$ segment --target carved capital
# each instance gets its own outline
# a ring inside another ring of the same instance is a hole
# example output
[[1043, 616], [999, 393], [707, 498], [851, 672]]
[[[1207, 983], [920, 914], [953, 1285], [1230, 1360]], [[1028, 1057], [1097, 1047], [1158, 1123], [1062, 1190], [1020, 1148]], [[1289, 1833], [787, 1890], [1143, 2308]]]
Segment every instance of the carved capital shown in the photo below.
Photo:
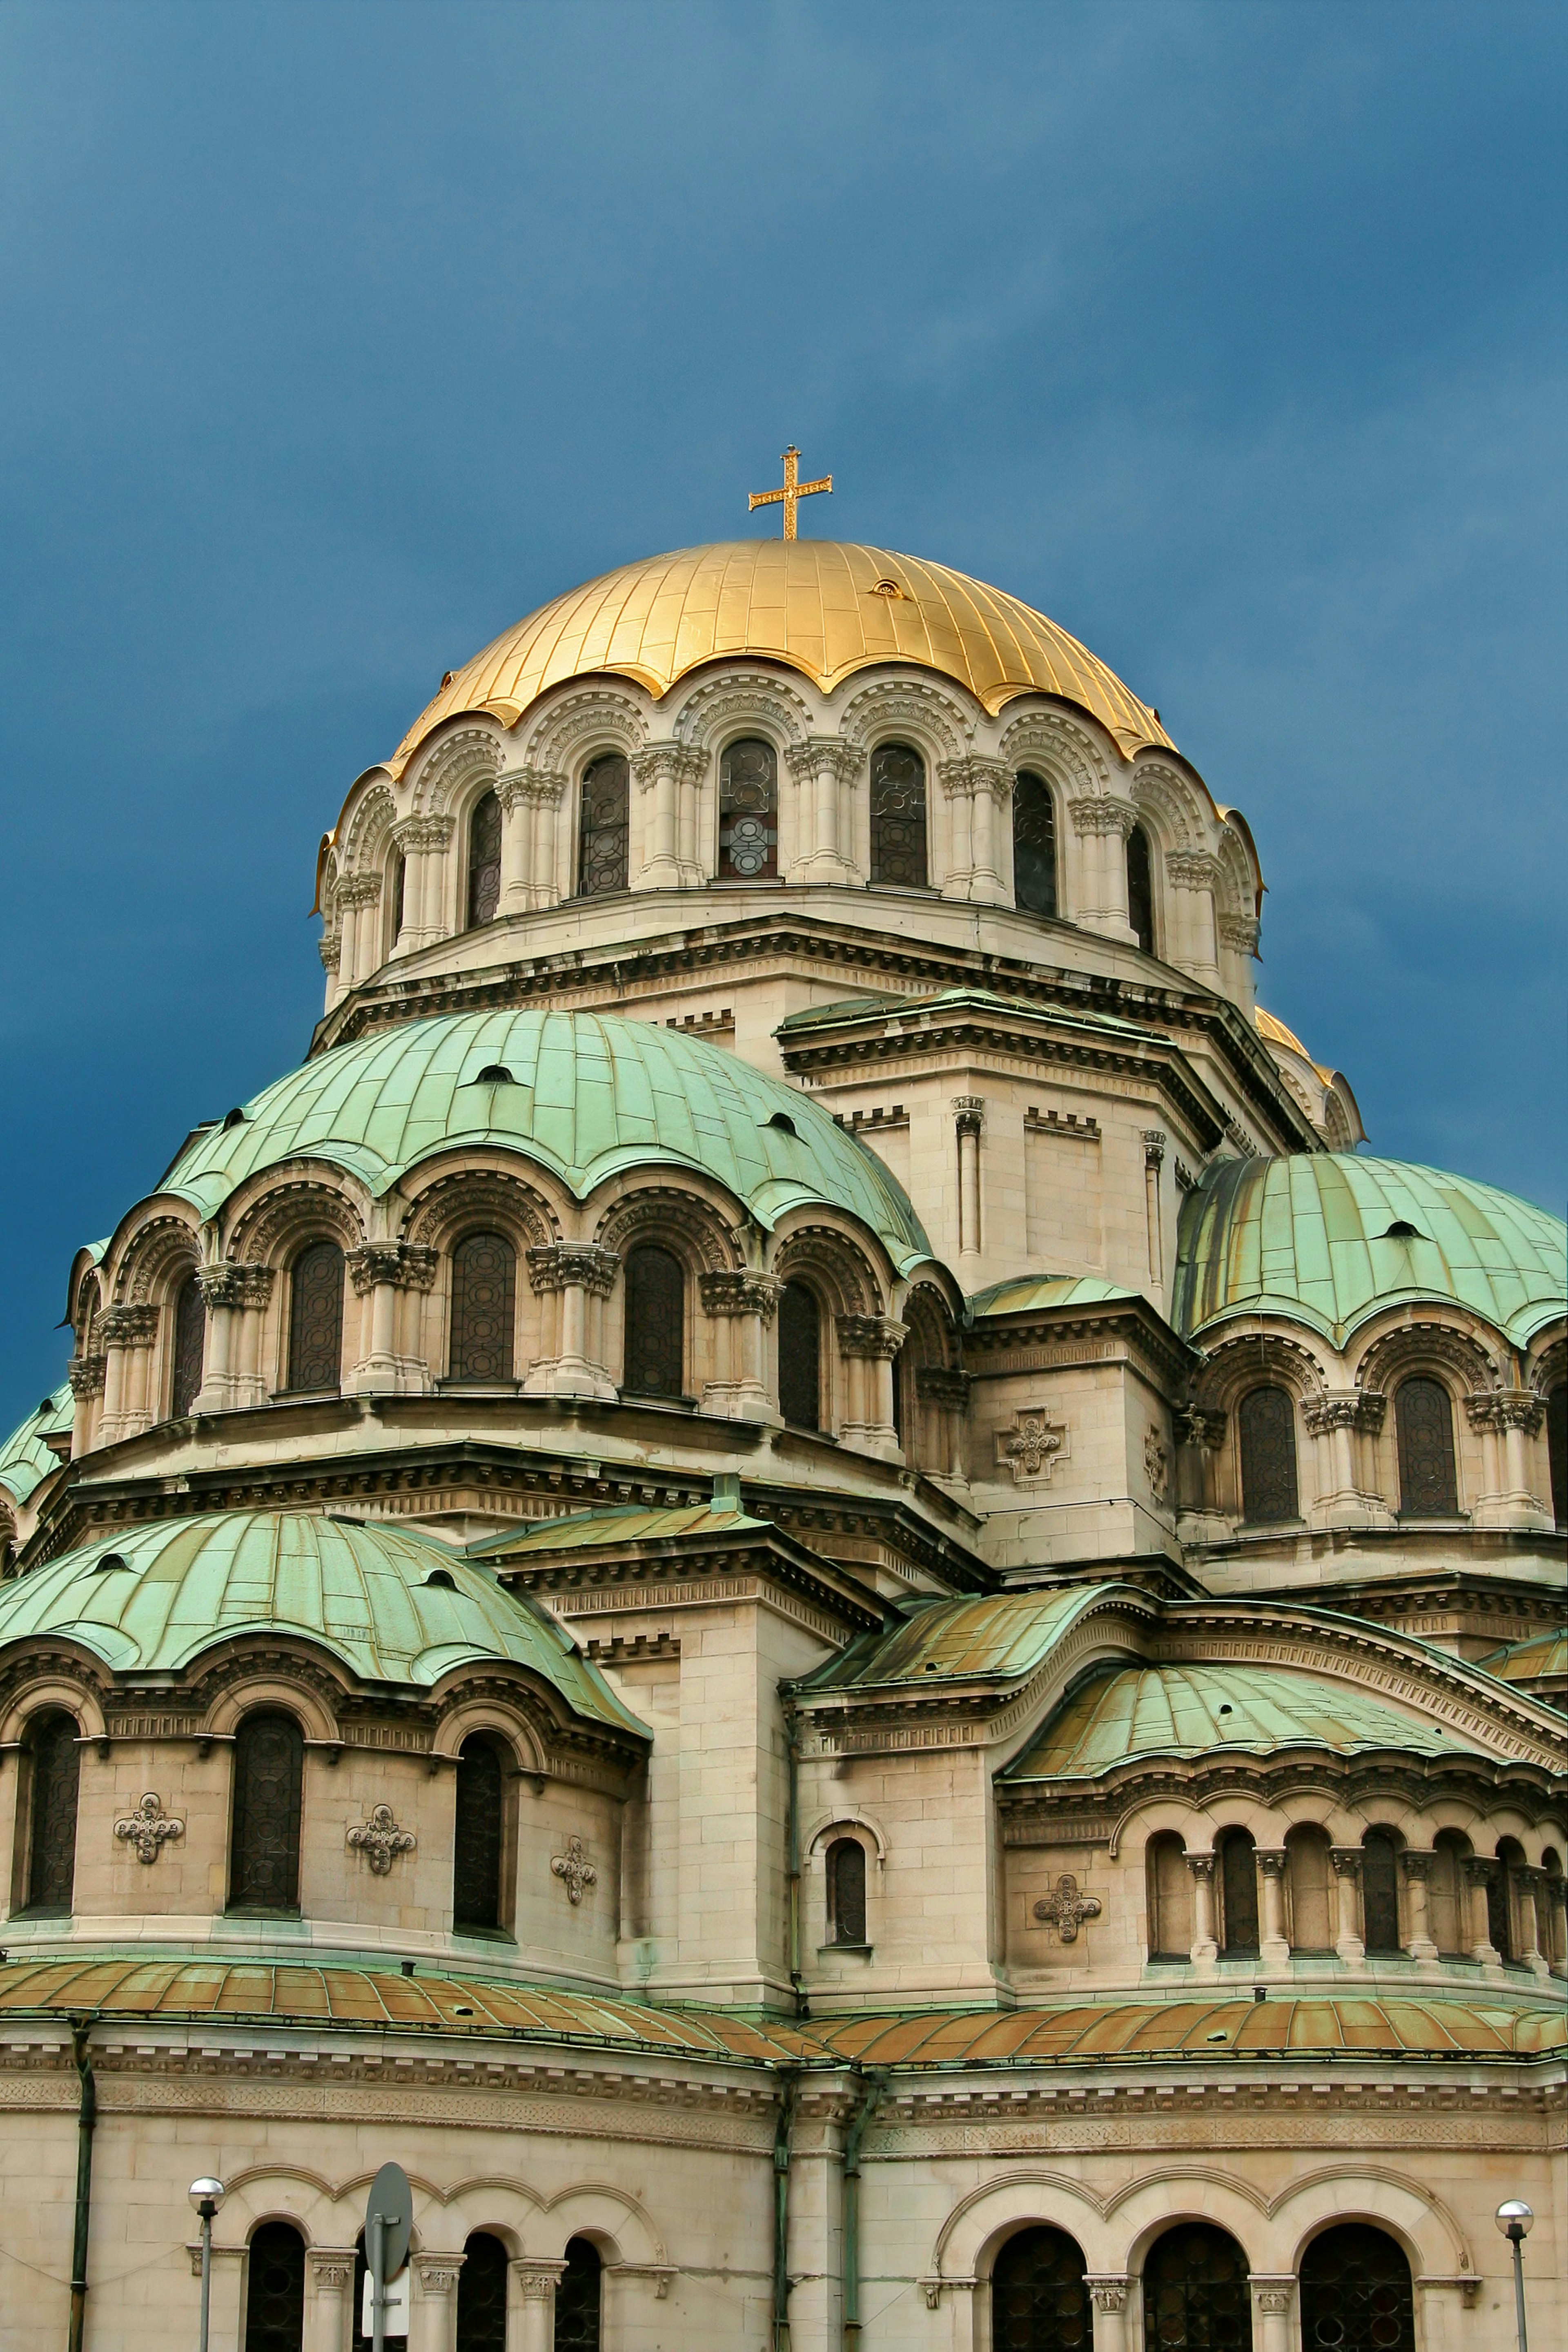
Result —
[[1190, 1853], [1185, 1855], [1186, 1864], [1194, 1881], [1211, 1882], [1215, 1874], [1215, 1856], [1211, 1853]]
[[1142, 1130], [1146, 1164], [1157, 1169], [1163, 1164], [1167, 1139], [1165, 1132], [1162, 1130]]
[[1173, 887], [1189, 890], [1214, 889], [1219, 878], [1219, 862], [1206, 853], [1187, 851], [1173, 851], [1164, 859], [1165, 875]]
[[1310, 1433], [1321, 1436], [1342, 1427], [1374, 1434], [1382, 1428], [1386, 1400], [1360, 1391], [1308, 1398], [1301, 1406], [1303, 1422]]
[[512, 2261], [510, 2266], [520, 2297], [526, 2302], [548, 2302], [552, 2300], [556, 2284], [565, 2268], [564, 2263], [545, 2261], [535, 2258], [522, 2258]]
[[942, 1367], [921, 1366], [916, 1369], [915, 1380], [916, 1392], [921, 1402], [962, 1412], [967, 1410], [973, 1376], [964, 1370]]
[[335, 899], [338, 908], [361, 908], [375, 903], [380, 898], [383, 887], [382, 877], [379, 874], [365, 872], [341, 876], [336, 886]]
[[1337, 1877], [1360, 1883], [1363, 1864], [1363, 1853], [1360, 1847], [1331, 1846], [1331, 1864]]
[[1427, 1882], [1436, 1856], [1434, 1851], [1405, 1847], [1399, 1850], [1398, 1859], [1403, 1874], [1406, 1881]]
[[1468, 1394], [1463, 1402], [1470, 1427], [1475, 1431], [1520, 1429], [1531, 1437], [1537, 1434], [1542, 1425], [1545, 1401], [1532, 1391], [1504, 1391]]
[[1130, 2282], [1125, 2274], [1085, 2273], [1084, 2284], [1095, 2309], [1106, 2313], [1120, 2313], [1125, 2310], [1129, 2298]]
[[318, 941], [318, 950], [324, 971], [329, 973], [337, 973], [341, 960], [341, 936], [335, 932], [323, 932]]
[[1260, 1849], [1256, 1850], [1256, 1863], [1265, 1878], [1282, 1880], [1286, 1874], [1288, 1856], [1284, 1849]]
[[437, 1251], [399, 1242], [363, 1243], [346, 1254], [346, 1262], [356, 1295], [363, 1297], [379, 1286], [388, 1285], [395, 1288], [426, 1290], [433, 1286], [439, 1263]]
[[1495, 1858], [1470, 1856], [1464, 1859], [1463, 1868], [1467, 1884], [1473, 1888], [1489, 1886], [1496, 1883], [1499, 1875], [1499, 1865]]
[[68, 1375], [73, 1397], [79, 1402], [104, 1392], [108, 1358], [102, 1352], [74, 1358], [68, 1368]]
[[609, 1296], [621, 1264], [619, 1253], [591, 1244], [552, 1244], [530, 1247], [527, 1255], [531, 1286], [536, 1294], [579, 1286], [595, 1296]]
[[455, 827], [455, 818], [449, 814], [423, 814], [406, 817], [394, 825], [391, 834], [392, 841], [405, 856], [444, 851], [450, 842]]
[[1261, 2315], [1277, 2316], [1288, 2315], [1292, 2308], [1297, 2279], [1290, 2273], [1250, 2273], [1249, 2283], [1257, 2312]]
[[1118, 834], [1125, 841], [1139, 822], [1138, 812], [1127, 803], [1100, 797], [1072, 799], [1068, 804], [1075, 830], [1080, 837]]
[[838, 1313], [836, 1319], [839, 1352], [846, 1357], [890, 1361], [900, 1350], [910, 1328], [904, 1323], [889, 1317]]
[[1216, 926], [1222, 943], [1248, 956], [1257, 954], [1260, 927], [1257, 917], [1230, 913], [1219, 915]]
[[841, 782], [853, 782], [864, 762], [865, 755], [861, 748], [833, 736], [813, 736], [787, 746], [784, 758], [792, 774], [798, 779], [814, 779], [824, 773]]
[[197, 1287], [205, 1307], [209, 1310], [237, 1308], [243, 1303], [246, 1286], [246, 1270], [236, 1265], [222, 1263], [200, 1267], [195, 1277]]
[[353, 2286], [356, 2263], [355, 2250], [352, 2249], [310, 2249], [307, 2255], [315, 2286], [321, 2291], [340, 2293]]
[[161, 1309], [156, 1305], [112, 1306], [102, 1314], [98, 1326], [99, 1333], [109, 1348], [149, 1346], [156, 1337]]
[[456, 2289], [466, 2257], [461, 2252], [446, 2254], [417, 2254], [412, 2259], [422, 2292], [426, 2297], [445, 2296]]
[[647, 791], [666, 779], [678, 782], [699, 780], [708, 762], [703, 755], [679, 744], [666, 743], [647, 747], [632, 754], [629, 762], [633, 778], [640, 790]]
[[936, 772], [939, 784], [949, 798], [970, 798], [987, 792], [999, 803], [1008, 799], [1014, 788], [1014, 775], [1010, 767], [1003, 761], [972, 755], [939, 763]]
[[950, 1098], [951, 1107], [954, 1114], [957, 1130], [960, 1135], [980, 1135], [984, 1124], [984, 1098], [972, 1095]]
[[509, 815], [517, 805], [558, 806], [565, 793], [569, 780], [563, 772], [527, 766], [497, 778], [494, 788], [498, 801]]
[[710, 1317], [760, 1316], [764, 1324], [771, 1323], [784, 1285], [775, 1277], [743, 1270], [703, 1272], [698, 1281], [703, 1311]]

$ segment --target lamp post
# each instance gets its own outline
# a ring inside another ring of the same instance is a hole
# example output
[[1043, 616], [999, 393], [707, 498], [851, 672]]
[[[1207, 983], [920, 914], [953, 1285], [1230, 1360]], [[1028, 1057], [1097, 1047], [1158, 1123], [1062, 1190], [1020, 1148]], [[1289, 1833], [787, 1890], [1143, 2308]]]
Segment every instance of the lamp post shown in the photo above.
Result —
[[225, 2185], [216, 2178], [204, 2177], [193, 2181], [188, 2192], [190, 2201], [199, 2216], [201, 2227], [201, 2268], [199, 2352], [208, 2352], [209, 2333], [212, 2222], [226, 2196]]
[[1513, 2260], [1518, 2352], [1528, 2352], [1522, 2257], [1522, 2243], [1533, 2222], [1532, 2210], [1521, 2200], [1510, 2200], [1500, 2205], [1495, 2216], [1496, 2225], [1511, 2244]]

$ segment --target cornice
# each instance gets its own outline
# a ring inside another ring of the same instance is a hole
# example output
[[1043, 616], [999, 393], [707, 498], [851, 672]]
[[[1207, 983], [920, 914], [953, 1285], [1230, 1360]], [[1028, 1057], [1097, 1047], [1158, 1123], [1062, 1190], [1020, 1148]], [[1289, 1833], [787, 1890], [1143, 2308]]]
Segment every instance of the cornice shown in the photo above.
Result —
[[694, 1601], [748, 1598], [763, 1588], [773, 1588], [806, 1605], [823, 1621], [819, 1629], [830, 1639], [879, 1630], [885, 1619], [881, 1606], [855, 1587], [849, 1573], [778, 1532], [763, 1529], [742, 1535], [692, 1531], [677, 1538], [604, 1543], [516, 1562], [492, 1555], [490, 1562], [502, 1584], [549, 1599], [562, 1613], [574, 1614], [574, 1601], [601, 1611], [615, 1594], [620, 1607], [666, 1606], [673, 1589]]

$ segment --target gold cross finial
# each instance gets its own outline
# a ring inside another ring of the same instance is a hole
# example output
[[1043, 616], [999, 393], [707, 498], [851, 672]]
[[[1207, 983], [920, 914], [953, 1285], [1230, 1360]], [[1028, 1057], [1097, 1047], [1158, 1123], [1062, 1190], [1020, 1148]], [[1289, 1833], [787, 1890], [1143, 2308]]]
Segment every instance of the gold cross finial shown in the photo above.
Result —
[[832, 476], [802, 484], [798, 479], [798, 449], [792, 444], [782, 456], [785, 481], [782, 488], [749, 495], [749, 511], [768, 504], [783, 502], [784, 507], [784, 539], [791, 541], [796, 538], [796, 509], [798, 499], [833, 490]]

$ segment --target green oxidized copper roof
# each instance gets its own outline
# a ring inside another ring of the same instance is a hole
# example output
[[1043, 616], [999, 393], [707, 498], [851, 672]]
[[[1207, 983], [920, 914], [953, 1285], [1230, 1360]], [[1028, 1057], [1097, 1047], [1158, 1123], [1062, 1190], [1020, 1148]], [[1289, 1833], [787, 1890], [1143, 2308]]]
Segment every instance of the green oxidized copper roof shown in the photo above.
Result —
[[911, 997], [876, 994], [803, 1008], [787, 1016], [774, 1034], [795, 1035], [805, 1030], [863, 1023], [880, 1014], [895, 1024], [969, 1011], [994, 1016], [1023, 1017], [1142, 1042], [1160, 1039], [1161, 1034], [1143, 1025], [1095, 1011], [1033, 1003], [984, 989], [961, 987]]
[[890, 1631], [865, 1635], [796, 1685], [802, 1695], [950, 1680], [1005, 1682], [1021, 1679], [1033, 1673], [1072, 1624], [1112, 1591], [1121, 1591], [1134, 1606], [1147, 1606], [1133, 1590], [1107, 1584], [1072, 1587], [908, 1604], [909, 1614]]
[[68, 1381], [63, 1383], [13, 1431], [0, 1446], [0, 1484], [17, 1504], [24, 1503], [41, 1481], [58, 1466], [58, 1458], [44, 1443], [45, 1435], [70, 1430], [73, 1419], [73, 1402]]
[[1197, 1756], [1226, 1748], [1266, 1753], [1283, 1747], [1314, 1746], [1338, 1752], [1394, 1748], [1426, 1754], [1456, 1751], [1463, 1743], [1340, 1680], [1331, 1681], [1300, 1669], [1197, 1664], [1122, 1668], [1094, 1678], [1071, 1694], [1031, 1747], [1006, 1769], [1007, 1780], [1098, 1775], [1139, 1756]]
[[643, 1728], [552, 1618], [526, 1597], [503, 1591], [492, 1572], [435, 1539], [407, 1530], [316, 1515], [256, 1511], [211, 1514], [117, 1530], [0, 1587], [0, 1645], [46, 1633], [68, 1634], [119, 1672], [179, 1671], [212, 1644], [257, 1630], [293, 1634], [321, 1644], [363, 1680], [428, 1687], [463, 1663], [501, 1659], [531, 1668], [555, 1687], [576, 1713], [640, 1732]]
[[1568, 1679], [1568, 1633], [1557, 1628], [1500, 1648], [1477, 1662], [1491, 1675], [1509, 1684], [1522, 1685], [1547, 1678]]
[[571, 1513], [485, 1538], [468, 1547], [468, 1557], [514, 1559], [607, 1545], [676, 1540], [689, 1535], [739, 1534], [772, 1528], [770, 1523], [750, 1517], [739, 1510], [714, 1510], [707, 1503], [669, 1507], [626, 1507]]
[[1568, 1307], [1568, 1228], [1542, 1210], [1489, 1186], [1430, 1168], [1352, 1154], [1298, 1154], [1271, 1159], [1229, 1159], [1212, 1168], [1183, 1204], [1173, 1319], [1187, 1337], [1228, 1316], [1278, 1314], [1310, 1323], [1338, 1343], [1365, 1318], [1397, 1302], [1457, 1300], [1521, 1344]]
[[1099, 1277], [1055, 1276], [1022, 1276], [995, 1284], [971, 1297], [968, 1306], [971, 1318], [1060, 1307], [1085, 1307], [1134, 1299], [1142, 1295]]
[[[810, 1098], [706, 1041], [644, 1021], [533, 1007], [412, 1022], [322, 1054], [244, 1105], [244, 1121], [203, 1132], [182, 1154], [163, 1186], [212, 1214], [238, 1183], [258, 1171], [296, 1156], [326, 1160], [358, 1174], [375, 1193], [388, 1190], [411, 1166], [458, 1145], [514, 1150], [561, 1177], [580, 1200], [619, 1170], [662, 1163], [703, 1171], [725, 1186], [768, 1228], [795, 1205], [825, 1201], [843, 1207], [879, 1234], [900, 1268], [931, 1255], [909, 1198], [882, 1163]], [[496, 1066], [510, 1072], [508, 1083], [479, 1083], [480, 1071]]]

